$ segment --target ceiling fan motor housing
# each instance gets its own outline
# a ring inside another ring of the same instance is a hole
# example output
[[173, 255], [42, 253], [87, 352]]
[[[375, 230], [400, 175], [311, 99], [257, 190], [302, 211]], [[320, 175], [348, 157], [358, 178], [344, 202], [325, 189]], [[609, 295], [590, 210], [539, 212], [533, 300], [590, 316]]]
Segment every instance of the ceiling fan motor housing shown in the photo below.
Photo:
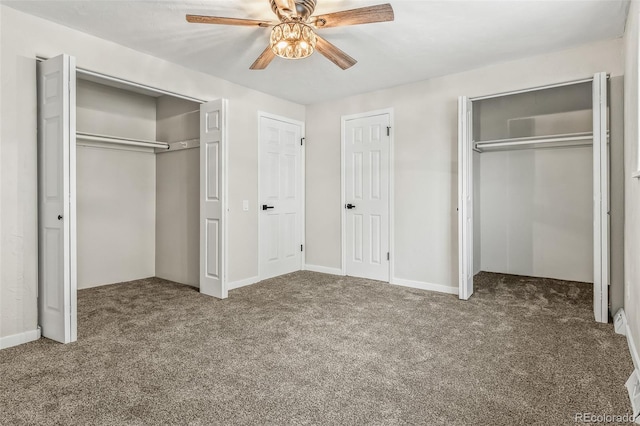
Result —
[[294, 19], [302, 22], [306, 22], [314, 12], [316, 5], [316, 0], [295, 0], [296, 12], [296, 16], [291, 16], [284, 13], [278, 8], [277, 4], [277, 0], [270, 0], [271, 7], [273, 11], [278, 17], [282, 21], [288, 21]]

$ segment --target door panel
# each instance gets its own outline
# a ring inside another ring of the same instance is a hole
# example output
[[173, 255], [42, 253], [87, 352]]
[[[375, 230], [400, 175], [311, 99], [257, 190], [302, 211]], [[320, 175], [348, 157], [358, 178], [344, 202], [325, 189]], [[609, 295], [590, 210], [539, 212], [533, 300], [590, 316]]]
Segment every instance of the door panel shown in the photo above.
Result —
[[223, 202], [225, 194], [224, 170], [225, 164], [226, 113], [227, 107], [227, 100], [219, 99], [201, 105], [200, 112], [200, 248], [200, 293], [220, 298], [226, 298], [228, 294], [225, 279], [225, 267], [224, 248], [225, 240], [224, 207]]
[[610, 225], [609, 202], [609, 146], [607, 134], [608, 115], [607, 102], [607, 80], [606, 73], [599, 73], [594, 76], [593, 85], [593, 150], [594, 172], [594, 280], [594, 315], [596, 321], [606, 323], [609, 318], [608, 306], [609, 276], [609, 229]]
[[[345, 180], [346, 224], [345, 228], [346, 236], [346, 274], [389, 282], [389, 263], [388, 256], [389, 250], [390, 186], [390, 138], [386, 131], [391, 122], [389, 113], [345, 121]], [[355, 207], [346, 208], [350, 205]]]
[[75, 236], [75, 200], [72, 195], [75, 184], [75, 58], [66, 55], [62, 55], [38, 64], [38, 103], [39, 221], [39, 289], [38, 298], [39, 320], [43, 336], [64, 343], [74, 342], [77, 338], [76, 303]]
[[[301, 145], [302, 129], [300, 125], [264, 116], [260, 118], [259, 162], [260, 167], [260, 202], [259, 206], [260, 250], [260, 280], [296, 271], [301, 269], [302, 219], [302, 188]], [[269, 207], [263, 210], [263, 206]]]
[[472, 295], [473, 291], [473, 171], [472, 150], [473, 146], [472, 129], [472, 105], [468, 97], [459, 97], [458, 135], [458, 216], [459, 250], [459, 298], [466, 300]]

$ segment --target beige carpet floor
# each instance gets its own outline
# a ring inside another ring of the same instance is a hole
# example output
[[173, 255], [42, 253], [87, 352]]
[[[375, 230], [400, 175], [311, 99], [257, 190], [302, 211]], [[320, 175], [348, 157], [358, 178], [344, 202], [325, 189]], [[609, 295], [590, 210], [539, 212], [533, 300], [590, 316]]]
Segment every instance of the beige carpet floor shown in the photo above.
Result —
[[301, 271], [230, 292], [229, 299], [222, 301], [200, 295], [196, 289], [155, 278], [79, 291], [78, 305], [79, 341], [65, 346], [45, 339], [0, 351], [0, 425], [42, 424], [81, 425], [158, 424], [302, 424], [551, 425], [574, 424], [574, 413], [624, 414], [631, 410], [624, 383], [633, 368], [625, 338], [614, 333], [612, 325], [596, 324], [592, 318], [592, 291], [588, 284], [483, 273], [476, 277], [476, 293], [466, 303], [455, 296], [411, 289], [365, 280]]

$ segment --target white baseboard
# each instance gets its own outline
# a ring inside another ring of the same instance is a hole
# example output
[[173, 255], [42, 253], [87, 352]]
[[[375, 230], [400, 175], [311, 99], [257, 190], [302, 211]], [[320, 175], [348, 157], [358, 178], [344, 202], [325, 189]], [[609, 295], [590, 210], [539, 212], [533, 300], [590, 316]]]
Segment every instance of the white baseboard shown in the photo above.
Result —
[[634, 369], [625, 385], [627, 389], [632, 407], [635, 423], [640, 424], [640, 359], [637, 346], [636, 345], [629, 327], [624, 309], [620, 308], [614, 317], [614, 326], [617, 333], [622, 334], [626, 336], [629, 349], [633, 363]]
[[315, 265], [305, 264], [304, 266], [304, 270], [334, 275], [338, 275], [343, 276], [342, 270], [339, 268], [335, 268]]
[[444, 293], [451, 294], [458, 294], [458, 287], [453, 287], [440, 284], [436, 284], [419, 281], [410, 280], [398, 278], [392, 278], [390, 284], [401, 286], [419, 289]]
[[3, 349], [19, 345], [40, 339], [41, 335], [40, 327], [35, 330], [32, 330], [4, 337], [0, 337], [0, 349]]
[[227, 290], [232, 290], [253, 284], [254, 284], [260, 281], [258, 276], [253, 276], [255, 277], [251, 277], [244, 279], [228, 283], [227, 284]]

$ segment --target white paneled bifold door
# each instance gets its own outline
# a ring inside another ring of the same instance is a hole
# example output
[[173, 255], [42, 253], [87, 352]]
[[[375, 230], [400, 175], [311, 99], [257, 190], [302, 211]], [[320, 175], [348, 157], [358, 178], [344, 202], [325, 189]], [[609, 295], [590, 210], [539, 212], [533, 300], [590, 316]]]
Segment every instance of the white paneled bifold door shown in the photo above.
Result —
[[75, 170], [76, 166], [75, 149], [75, 59], [65, 54], [38, 64], [38, 169], [39, 227], [38, 294], [39, 322], [43, 336], [62, 343], [74, 342], [77, 338], [76, 299], [75, 198]]
[[300, 123], [261, 115], [259, 126], [259, 213], [259, 271], [260, 279], [265, 279], [296, 271], [301, 269], [303, 244], [302, 239], [302, 201], [303, 193], [301, 159], [302, 146], [301, 141], [303, 128]]
[[608, 114], [607, 99], [607, 73], [599, 73], [594, 76], [593, 85], [593, 148], [594, 176], [593, 185], [594, 207], [594, 314], [596, 321], [606, 323], [609, 317], [608, 296], [610, 279], [609, 270], [610, 213], [609, 204], [609, 141], [607, 135]]
[[458, 204], [459, 278], [459, 299], [467, 300], [473, 293], [473, 190], [473, 168], [472, 103], [467, 97], [461, 96], [458, 101]]
[[200, 238], [200, 292], [218, 298], [226, 298], [228, 294], [225, 279], [225, 266], [224, 249], [226, 240], [224, 221], [225, 216], [224, 203], [226, 192], [225, 172], [226, 144], [226, 119], [227, 101], [222, 99], [206, 103], [201, 105], [200, 124]]
[[370, 116], [346, 120], [344, 124], [344, 155], [345, 233], [345, 271], [347, 275], [389, 282], [390, 278], [389, 260], [390, 238], [390, 113]]

